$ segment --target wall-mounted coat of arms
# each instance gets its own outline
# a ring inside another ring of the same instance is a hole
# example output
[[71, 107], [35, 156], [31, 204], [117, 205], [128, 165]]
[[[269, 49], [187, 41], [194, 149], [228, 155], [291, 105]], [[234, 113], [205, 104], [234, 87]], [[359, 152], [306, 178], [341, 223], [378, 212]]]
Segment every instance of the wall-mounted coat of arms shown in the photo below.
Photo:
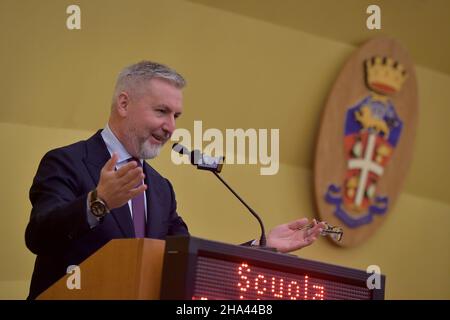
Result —
[[399, 193], [412, 157], [412, 147], [416, 128], [418, 109], [416, 80], [413, 65], [407, 53], [394, 39], [378, 38], [368, 42], [354, 53], [342, 70], [329, 96], [323, 115], [316, 152], [314, 176], [316, 201], [321, 219], [344, 228], [344, 237], [338, 244], [344, 246], [358, 245], [370, 236], [382, 223], [391, 209]]

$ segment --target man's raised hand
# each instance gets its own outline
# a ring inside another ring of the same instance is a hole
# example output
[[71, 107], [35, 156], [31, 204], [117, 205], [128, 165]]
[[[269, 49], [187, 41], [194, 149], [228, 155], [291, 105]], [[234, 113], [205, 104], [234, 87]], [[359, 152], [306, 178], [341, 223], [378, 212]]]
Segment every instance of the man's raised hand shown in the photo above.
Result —
[[136, 161], [131, 161], [115, 171], [115, 168], [118, 158], [117, 154], [113, 153], [112, 157], [106, 163], [102, 169], [100, 175], [100, 179], [97, 188], [97, 193], [99, 198], [106, 202], [109, 209], [114, 209], [122, 206], [131, 199], [143, 192], [147, 189], [147, 185], [139, 183], [145, 178], [142, 167], [137, 164]]

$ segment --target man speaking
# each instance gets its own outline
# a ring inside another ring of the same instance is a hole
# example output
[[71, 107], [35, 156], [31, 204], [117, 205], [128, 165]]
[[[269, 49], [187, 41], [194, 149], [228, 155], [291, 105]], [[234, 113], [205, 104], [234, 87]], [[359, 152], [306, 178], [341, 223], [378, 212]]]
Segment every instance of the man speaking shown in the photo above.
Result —
[[[30, 190], [32, 210], [25, 234], [26, 245], [37, 256], [31, 282], [29, 299], [34, 299], [65, 274], [68, 265], [78, 265], [110, 240], [120, 238], [140, 238], [145, 237], [163, 239], [169, 235], [188, 235], [188, 228], [177, 212], [175, 194], [170, 182], [144, 161], [156, 157], [165, 143], [169, 140], [176, 127], [176, 119], [182, 114], [183, 108], [182, 90], [186, 82], [180, 74], [165, 65], [148, 61], [143, 61], [126, 68], [119, 74], [113, 96], [109, 120], [105, 128], [86, 140], [49, 151], [41, 161]], [[325, 225], [314, 221], [311, 229], [301, 229], [310, 222], [306, 219], [301, 219], [275, 227], [267, 236], [267, 245], [285, 253], [312, 244]]]

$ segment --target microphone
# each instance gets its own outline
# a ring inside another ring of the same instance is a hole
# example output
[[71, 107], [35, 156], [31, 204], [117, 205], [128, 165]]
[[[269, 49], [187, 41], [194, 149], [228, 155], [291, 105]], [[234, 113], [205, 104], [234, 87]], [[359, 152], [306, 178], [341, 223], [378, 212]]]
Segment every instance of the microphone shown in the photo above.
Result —
[[191, 152], [185, 147], [179, 143], [175, 143], [172, 147], [173, 150], [182, 155], [189, 155], [191, 164], [195, 165], [198, 169], [202, 170], [206, 170], [219, 173], [221, 172], [225, 157], [213, 157], [203, 154], [198, 150], [194, 150]]
[[190, 162], [198, 168], [196, 169], [211, 171], [233, 194], [250, 212], [257, 220], [259, 222], [261, 230], [261, 235], [259, 243], [259, 247], [272, 250], [272, 248], [266, 248], [266, 242], [265, 229], [262, 221], [259, 215], [237, 194], [223, 179], [218, 173], [220, 173], [223, 167], [224, 157], [211, 157], [203, 154], [198, 150], [194, 150], [191, 152], [185, 147], [179, 143], [175, 143], [172, 147], [174, 151], [182, 155], [186, 155], [190, 156]]

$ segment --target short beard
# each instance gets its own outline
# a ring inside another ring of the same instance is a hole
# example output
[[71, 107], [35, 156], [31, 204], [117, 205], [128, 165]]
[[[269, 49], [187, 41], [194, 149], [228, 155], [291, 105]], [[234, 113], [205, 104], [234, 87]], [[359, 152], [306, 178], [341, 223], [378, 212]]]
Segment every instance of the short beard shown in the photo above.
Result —
[[147, 140], [142, 143], [139, 143], [138, 150], [138, 155], [140, 159], [152, 159], [158, 156], [160, 152], [163, 145], [164, 144], [153, 144]]
[[137, 132], [135, 128], [131, 127], [129, 131], [128, 138], [131, 143], [134, 150], [136, 154], [134, 155], [140, 159], [152, 159], [158, 156], [164, 143], [160, 144], [152, 144], [148, 139], [150, 136], [143, 138], [139, 137]]

